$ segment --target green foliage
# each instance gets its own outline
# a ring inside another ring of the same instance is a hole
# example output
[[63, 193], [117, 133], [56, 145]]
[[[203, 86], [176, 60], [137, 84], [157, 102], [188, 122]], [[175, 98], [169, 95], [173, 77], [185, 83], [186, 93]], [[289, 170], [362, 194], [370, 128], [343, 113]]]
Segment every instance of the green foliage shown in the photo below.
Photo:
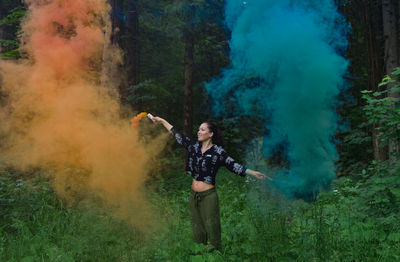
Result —
[[[376, 218], [375, 223], [382, 228], [386, 228], [385, 232], [389, 232], [396, 229], [386, 225], [392, 220], [394, 216], [398, 216], [400, 212], [399, 206], [400, 202], [399, 194], [400, 182], [399, 176], [400, 172], [400, 165], [398, 161], [393, 163], [390, 160], [385, 162], [380, 162], [372, 161], [370, 164], [359, 169], [359, 172], [352, 175], [356, 185], [352, 188], [354, 194], [358, 196], [358, 202], [356, 206], [360, 207], [359, 212], [363, 215], [365, 219], [373, 217]], [[366, 125], [376, 125], [379, 131], [378, 136], [383, 146], [393, 142], [397, 143], [400, 138], [400, 107], [399, 103], [400, 99], [394, 94], [400, 92], [400, 81], [399, 83], [400, 67], [393, 72], [393, 77], [385, 76], [379, 86], [382, 87], [387, 87], [386, 90], [373, 92], [368, 90], [361, 91], [362, 97], [366, 102], [363, 109], [368, 120]], [[399, 151], [393, 151], [392, 158], [396, 159], [400, 156]], [[362, 139], [361, 135], [351, 140]]]
[[0, 40], [0, 46], [3, 48], [7, 48], [9, 49], [10, 47], [14, 47], [18, 46], [18, 42], [14, 40]]
[[0, 26], [3, 31], [3, 37], [6, 39], [0, 39], [0, 48], [1, 52], [0, 55], [5, 58], [17, 59], [21, 57], [21, 56], [18, 50], [19, 44], [18, 38], [21, 37], [17, 34], [21, 29], [20, 24], [26, 12], [25, 8], [20, 4], [11, 10], [8, 15], [0, 19]]
[[5, 58], [16, 59], [22, 58], [21, 57], [21, 55], [19, 51], [17, 50], [19, 49], [16, 49], [6, 52], [1, 53], [1, 56]]
[[[367, 102], [364, 110], [369, 120], [368, 121], [369, 124], [376, 124], [381, 132], [379, 132], [378, 136], [382, 143], [382, 145], [387, 145], [391, 140], [400, 141], [400, 120], [399, 116], [400, 112], [400, 98], [394, 96], [392, 95], [400, 92], [400, 83], [398, 80], [400, 73], [400, 68], [398, 68], [393, 72], [394, 78], [387, 76], [381, 82], [380, 86], [386, 86], [393, 83], [392, 87], [383, 91], [378, 91], [374, 92], [367, 90], [362, 91], [363, 97]], [[399, 156], [400, 151], [394, 153]]]
[[57, 197], [45, 179], [34, 179], [29, 182], [15, 174], [0, 172], [0, 201], [1, 207], [0, 220], [2, 221], [0, 231], [0, 261], [131, 261], [139, 255], [129, 251], [131, 246], [141, 244], [143, 235], [136, 229], [128, 226], [124, 223], [116, 220], [103, 212], [97, 211], [92, 207], [91, 211], [87, 209], [83, 212], [66, 208]]
[[24, 7], [22, 6], [18, 6], [10, 11], [10, 14], [0, 20], [0, 26], [16, 26], [17, 30], [20, 30], [20, 23], [23, 18], [25, 15], [26, 11]]
[[360, 199], [363, 203], [363, 211], [366, 216], [373, 216], [380, 219], [386, 219], [392, 216], [397, 216], [400, 212], [400, 197], [399, 193], [400, 185], [400, 179], [399, 174], [400, 168], [400, 164], [391, 165], [387, 163], [373, 163], [367, 170], [363, 170], [362, 178], [358, 182], [356, 187], [361, 193]]
[[[187, 207], [191, 178], [185, 174], [179, 173], [180, 183], [166, 179], [157, 192], [149, 193], [148, 197], [155, 211], [154, 215], [165, 227], [154, 234], [144, 234], [134, 227], [118, 220], [93, 206], [87, 206], [83, 209], [67, 208], [58, 199], [45, 180], [31, 179], [29, 183], [23, 178], [3, 171], [0, 176], [1, 223], [0, 232], [0, 261], [7, 261], [378, 261], [397, 261], [400, 257], [400, 230], [394, 210], [398, 213], [399, 187], [390, 188], [390, 194], [378, 186], [394, 181], [370, 180], [374, 175], [376, 168], [371, 167], [362, 174], [371, 181], [365, 187], [349, 178], [340, 179], [335, 182], [335, 191], [321, 194], [316, 202], [309, 204], [299, 201], [288, 201], [261, 181], [249, 177], [245, 179], [225, 171], [221, 172], [217, 178], [221, 212], [223, 251], [219, 252], [202, 245], [196, 244], [191, 240], [191, 233], [189, 215]], [[385, 200], [384, 194], [389, 198], [391, 193], [397, 200], [390, 203]], [[392, 211], [387, 211], [392, 204]]]
[[338, 166], [338, 174], [346, 176], [359, 172], [361, 170], [366, 168], [373, 157], [373, 153], [371, 131], [371, 126], [367, 122], [367, 118], [362, 108], [363, 104], [356, 104], [358, 105], [353, 105], [351, 110], [343, 110], [342, 114], [347, 120], [342, 131], [335, 136], [342, 141], [336, 145], [340, 154], [340, 158], [337, 164]]
[[129, 104], [134, 105], [136, 109], [143, 111], [154, 112], [164, 112], [168, 110], [169, 105], [168, 101], [171, 101], [172, 95], [170, 91], [161, 85], [151, 80], [147, 80], [129, 88], [129, 95], [126, 100]]

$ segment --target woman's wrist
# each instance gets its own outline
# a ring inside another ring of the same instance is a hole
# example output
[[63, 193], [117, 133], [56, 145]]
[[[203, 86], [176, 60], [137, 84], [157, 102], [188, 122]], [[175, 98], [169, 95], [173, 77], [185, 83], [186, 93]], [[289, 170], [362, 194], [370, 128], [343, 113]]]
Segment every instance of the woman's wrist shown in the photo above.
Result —
[[169, 131], [171, 130], [173, 126], [167, 121], [166, 120], [161, 118], [160, 121], [167, 130]]
[[248, 174], [252, 175], [253, 176], [258, 179], [262, 179], [267, 178], [270, 180], [271, 180], [273, 179], [269, 177], [264, 174], [261, 173], [261, 172], [248, 169], [247, 169], [245, 173]]
[[250, 175], [254, 176], [254, 171], [250, 169], [246, 169], [245, 173], [248, 175]]

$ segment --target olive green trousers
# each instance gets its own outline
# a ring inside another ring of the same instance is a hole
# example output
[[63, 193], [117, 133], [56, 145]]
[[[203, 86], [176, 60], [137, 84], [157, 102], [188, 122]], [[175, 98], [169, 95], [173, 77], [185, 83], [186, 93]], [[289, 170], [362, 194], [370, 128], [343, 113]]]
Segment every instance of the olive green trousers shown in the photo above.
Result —
[[215, 188], [214, 188], [201, 192], [196, 192], [191, 190], [189, 198], [189, 206], [191, 221], [193, 236], [195, 243], [202, 243], [206, 245], [210, 243], [215, 249], [220, 250], [222, 249], [221, 240], [221, 232], [220, 217], [219, 202], [217, 193]]

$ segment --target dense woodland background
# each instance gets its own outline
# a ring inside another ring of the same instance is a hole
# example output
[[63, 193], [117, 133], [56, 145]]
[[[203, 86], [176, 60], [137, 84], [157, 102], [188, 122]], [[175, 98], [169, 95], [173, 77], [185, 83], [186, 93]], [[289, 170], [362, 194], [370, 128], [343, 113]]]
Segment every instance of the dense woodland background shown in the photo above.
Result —
[[[396, 0], [334, 0], [351, 26], [348, 36], [348, 49], [345, 55], [350, 62], [347, 80], [348, 87], [341, 95], [336, 109], [345, 127], [337, 132], [339, 160], [333, 192], [322, 193], [316, 202], [309, 204], [298, 201], [289, 201], [264, 188], [225, 178], [229, 176], [222, 172], [221, 193], [224, 252], [209, 253], [190, 242], [190, 230], [185, 200], [188, 181], [182, 183], [182, 152], [178, 147], [164, 157], [164, 168], [154, 183], [158, 185], [154, 198], [155, 206], [174, 214], [167, 218], [170, 223], [169, 231], [149, 240], [134, 229], [97, 211], [86, 213], [81, 210], [66, 208], [42, 179], [26, 184], [24, 174], [14, 170], [0, 170], [0, 261], [188, 261], [297, 261], [389, 261], [400, 260], [400, 230], [398, 221], [400, 213], [400, 167], [398, 142], [400, 137], [399, 74], [399, 47], [400, 3]], [[124, 64], [120, 65], [121, 79], [119, 90], [121, 102], [139, 111], [149, 111], [164, 117], [191, 136], [200, 123], [211, 116], [211, 99], [204, 88], [204, 83], [220, 73], [229, 63], [229, 46], [230, 32], [224, 24], [223, 0], [176, 1], [172, 0], [109, 0], [113, 26], [112, 43], [121, 47], [124, 55]], [[0, 5], [0, 42], [2, 59], [19, 59], [25, 55], [19, 52], [20, 23], [26, 10], [24, 4], [15, 0], [1, 0]], [[217, 120], [225, 136], [227, 151], [243, 162], [245, 147], [252, 138], [266, 132], [259, 119], [237, 117], [233, 114]], [[279, 165], [283, 161], [278, 154], [273, 162]], [[261, 194], [268, 203], [256, 200]], [[226, 104], [233, 113], [235, 104]], [[0, 88], [0, 103], [5, 97]]]

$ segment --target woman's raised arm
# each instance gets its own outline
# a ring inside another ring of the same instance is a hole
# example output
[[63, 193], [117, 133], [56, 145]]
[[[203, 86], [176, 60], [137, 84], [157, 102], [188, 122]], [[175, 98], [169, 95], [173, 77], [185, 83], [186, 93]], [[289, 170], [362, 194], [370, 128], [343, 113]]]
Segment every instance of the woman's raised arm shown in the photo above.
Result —
[[152, 116], [150, 119], [155, 123], [157, 124], [160, 123], [169, 131], [171, 130], [173, 126], [167, 121], [164, 119], [156, 116]]
[[160, 123], [174, 136], [178, 143], [188, 150], [189, 150], [189, 148], [194, 142], [188, 137], [178, 132], [169, 122], [162, 118], [150, 115], [152, 117], [148, 117], [155, 123]]

